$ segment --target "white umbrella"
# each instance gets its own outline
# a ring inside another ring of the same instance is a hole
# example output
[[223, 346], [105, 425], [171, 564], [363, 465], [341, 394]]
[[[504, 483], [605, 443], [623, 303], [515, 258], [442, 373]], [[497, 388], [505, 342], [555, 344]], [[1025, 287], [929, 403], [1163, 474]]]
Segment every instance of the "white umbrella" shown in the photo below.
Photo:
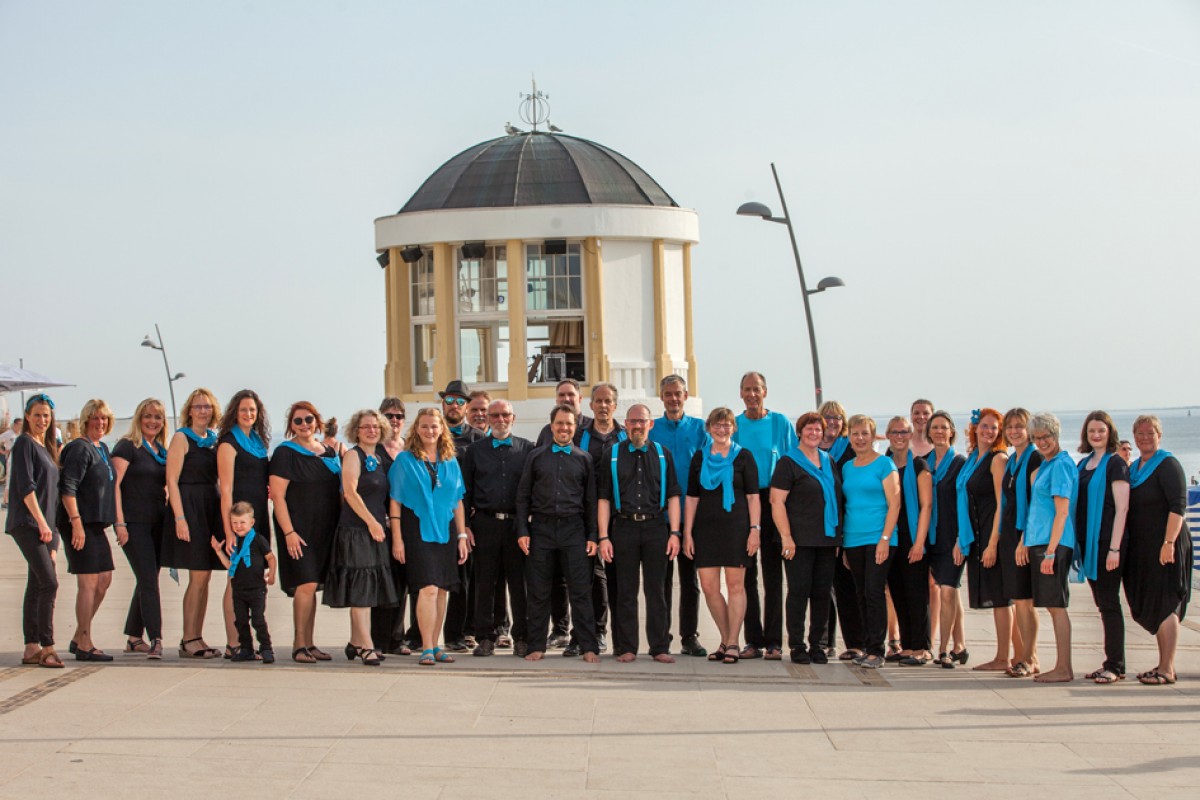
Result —
[[74, 385], [22, 368], [0, 363], [0, 392], [7, 392], [30, 391], [38, 389], [51, 387], [74, 386]]

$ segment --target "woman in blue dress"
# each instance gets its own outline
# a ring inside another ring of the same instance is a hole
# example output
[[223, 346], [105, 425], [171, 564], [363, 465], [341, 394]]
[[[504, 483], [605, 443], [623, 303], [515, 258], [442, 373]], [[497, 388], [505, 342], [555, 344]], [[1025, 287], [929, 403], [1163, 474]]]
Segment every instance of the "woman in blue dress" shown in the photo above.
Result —
[[1078, 470], [1071, 456], [1060, 448], [1061, 425], [1054, 415], [1042, 412], [1030, 418], [1029, 431], [1043, 461], [1033, 478], [1027, 523], [1021, 547], [1017, 551], [1017, 562], [1026, 564], [1030, 572], [1034, 607], [1048, 609], [1055, 633], [1057, 660], [1054, 669], [1035, 676], [1034, 680], [1040, 682], [1070, 682], [1074, 677], [1071, 662], [1071, 625], [1068, 613], [1068, 574], [1072, 561], [1075, 542], [1073, 519], [1078, 489]]

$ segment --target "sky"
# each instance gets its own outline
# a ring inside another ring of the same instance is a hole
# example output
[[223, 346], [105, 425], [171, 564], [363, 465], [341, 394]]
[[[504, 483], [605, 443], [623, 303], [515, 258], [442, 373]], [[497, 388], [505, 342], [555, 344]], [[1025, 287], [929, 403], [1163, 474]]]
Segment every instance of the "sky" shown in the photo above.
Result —
[[825, 393], [851, 410], [902, 411], [919, 395], [943, 407], [1128, 408], [1199, 404], [1200, 382], [1191, 366], [1200, 268], [1200, 2], [1054, 2], [609, 2], [605, 3], [207, 2], [0, 0], [0, 362], [24, 365], [78, 385], [54, 393], [68, 413], [98, 395], [126, 416], [143, 396], [167, 394], [161, 357], [138, 343], [160, 323], [180, 397], [202, 384], [224, 399], [245, 385], [259, 390], [274, 417], [300, 397], [339, 417], [378, 401], [384, 384], [384, 277], [374, 260], [373, 219], [396, 212], [432, 171], [459, 151], [503, 133], [534, 73], [558, 127], [622, 152], [653, 175], [679, 204], [699, 212], [701, 240], [693, 260], [700, 392], [706, 406], [737, 404], [737, 378], [750, 368], [768, 375], [771, 406], [799, 414], [812, 405], [812, 374], [799, 287], [785, 227], [734, 214], [740, 203], [757, 199], [781, 213], [769, 165], [778, 166], [808, 281], [835, 274], [847, 285], [811, 298]]

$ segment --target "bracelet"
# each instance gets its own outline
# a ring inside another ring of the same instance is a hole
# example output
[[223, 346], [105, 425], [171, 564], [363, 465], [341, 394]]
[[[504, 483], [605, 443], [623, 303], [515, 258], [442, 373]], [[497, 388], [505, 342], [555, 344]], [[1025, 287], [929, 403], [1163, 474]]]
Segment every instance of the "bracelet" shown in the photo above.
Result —
[[676, 537], [677, 538], [681, 538], [682, 536], [681, 532], [677, 530], [675, 531], [670, 531], [670, 536]]
[[175, 517], [175, 521], [179, 522], [180, 521], [185, 521], [186, 517], [181, 515], [182, 516], [177, 516]]
[[1110, 548], [1109, 553], [1120, 553], [1120, 552], [1119, 548]]
[[1175, 541], [1171, 540], [1170, 541], [1166, 540], [1164, 540], [1164, 546], [1173, 546], [1175, 545]]
[[598, 541], [602, 542], [605, 541], [609, 540], [610, 536], [600, 536], [599, 538], [598, 536]]
[[465, 533], [459, 533], [456, 538], [459, 540], [465, 540], [469, 538], [467, 533], [463, 532]]
[[292, 530], [294, 531], [287, 532], [284, 534], [285, 538], [292, 535], [297, 535], [296, 531]]
[[126, 528], [129, 526], [125, 523], [117, 522], [119, 523], [114, 523], [114, 527], [121, 528]]
[[751, 531], [752, 530], [756, 530], [761, 531], [761, 525], [759, 525], [755, 524], [750, 526]]
[[1055, 554], [1052, 552], [1046, 552], [1043, 556], [1043, 560], [1051, 560], [1055, 558]]
[[73, 522], [81, 519], [81, 516], [78, 515], [69, 517], [69, 521]]

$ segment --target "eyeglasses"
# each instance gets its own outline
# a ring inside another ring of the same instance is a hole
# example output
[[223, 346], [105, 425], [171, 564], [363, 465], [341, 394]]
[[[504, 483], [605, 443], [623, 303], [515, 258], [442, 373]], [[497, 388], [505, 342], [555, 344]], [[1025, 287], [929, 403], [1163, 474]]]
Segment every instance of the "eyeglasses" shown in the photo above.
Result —
[[649, 424], [651, 420], [645, 419], [629, 419], [627, 418], [625, 422], [627, 427], [634, 426], [643, 426]]
[[314, 423], [315, 419], [314, 415], [308, 415], [304, 416], [299, 416], [293, 417], [292, 422], [293, 426], [306, 425], [310, 425]]
[[405, 420], [405, 414], [401, 413], [389, 412], [384, 414], [385, 417], [390, 420]]
[[447, 405], [453, 405], [462, 406], [466, 405], [468, 401], [467, 398], [456, 396], [448, 396], [442, 398], [442, 402]]
[[841, 416], [837, 415], [832, 415], [823, 417], [826, 423], [841, 422], [843, 421]]
[[1052, 434], [1048, 433], [1043, 433], [1039, 434], [1035, 434], [1032, 438], [1036, 442], [1042, 443], [1052, 441], [1056, 438]]
[[910, 436], [913, 432], [909, 430], [890, 430], [886, 432], [888, 436]]
[[377, 431], [381, 428], [377, 425], [371, 425], [363, 424], [359, 426], [359, 431]]
[[489, 418], [504, 419], [508, 419], [513, 417], [515, 415], [511, 412], [488, 412], [487, 417]]
[[193, 404], [190, 408], [194, 411], [211, 411], [213, 408], [213, 406], [208, 404]]

